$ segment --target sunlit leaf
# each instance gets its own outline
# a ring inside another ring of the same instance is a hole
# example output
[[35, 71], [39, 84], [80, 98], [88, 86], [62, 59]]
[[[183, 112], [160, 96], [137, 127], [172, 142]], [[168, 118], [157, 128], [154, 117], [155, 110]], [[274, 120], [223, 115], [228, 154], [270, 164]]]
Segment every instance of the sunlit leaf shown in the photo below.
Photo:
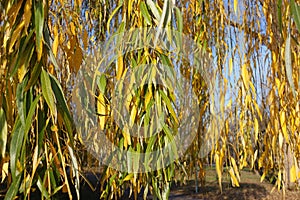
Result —
[[231, 167], [229, 171], [229, 172], [231, 179], [233, 187], [237, 186], [238, 188], [240, 186], [238, 181], [234, 173], [234, 171]]
[[148, 25], [151, 25], [152, 24], [151, 19], [151, 17], [149, 13], [146, 5], [145, 2], [141, 2], [140, 5], [141, 12], [146, 21]]
[[18, 39], [19, 39], [21, 33], [22, 33], [21, 29], [22, 30], [25, 24], [25, 23], [23, 20], [17, 27], [14, 31], [10, 41], [9, 52], [12, 52], [13, 50], [13, 46], [14, 48], [15, 43], [17, 40]]
[[157, 21], [160, 21], [160, 14], [155, 4], [152, 0], [147, 0], [146, 2], [149, 7], [150, 7], [151, 11], [155, 17]]
[[97, 98], [97, 115], [99, 115], [99, 119], [100, 129], [103, 130], [105, 125], [106, 119], [106, 111], [105, 100], [104, 95], [100, 92]]
[[238, 9], [238, 0], [234, 0], [234, 11], [237, 15]]
[[7, 123], [5, 113], [3, 109], [1, 107], [0, 110], [0, 128], [1, 126], [0, 131], [0, 150], [2, 158], [4, 158], [6, 150], [7, 138], [8, 134], [7, 129]]

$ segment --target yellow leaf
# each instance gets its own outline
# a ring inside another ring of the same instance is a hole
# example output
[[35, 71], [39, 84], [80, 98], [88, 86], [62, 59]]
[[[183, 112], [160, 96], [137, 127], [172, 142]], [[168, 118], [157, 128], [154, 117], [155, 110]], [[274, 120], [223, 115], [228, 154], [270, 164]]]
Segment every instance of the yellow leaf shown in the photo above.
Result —
[[76, 28], [73, 22], [71, 22], [70, 25], [70, 29], [72, 34], [75, 35], [76, 33]]
[[105, 119], [106, 112], [105, 101], [104, 96], [101, 92], [98, 96], [97, 105], [97, 112], [99, 116], [99, 119], [100, 129], [103, 130], [105, 125], [106, 117]]
[[258, 115], [260, 120], [262, 120], [262, 115], [259, 107], [257, 103], [253, 101], [252, 103], [253, 103], [256, 110], [257, 114]]
[[284, 111], [280, 111], [280, 122], [283, 135], [287, 143], [289, 143], [289, 137], [287, 131], [286, 122], [285, 113]]
[[73, 62], [74, 66], [73, 66], [75, 74], [76, 73], [79, 71], [82, 61], [83, 57], [83, 54], [81, 48], [80, 49], [79, 45], [77, 45], [76, 48], [74, 55]]
[[79, 8], [82, 4], [82, 0], [76, 0], [75, 3], [76, 3], [75, 6], [79, 6]]
[[281, 132], [279, 134], [278, 140], [279, 138], [279, 148], [282, 149], [283, 141], [283, 136]]
[[23, 20], [17, 27], [14, 31], [11, 38], [9, 48], [9, 52], [10, 54], [13, 50], [12, 49], [16, 41], [16, 40], [20, 38], [20, 35], [22, 31], [21, 31], [23, 28], [25, 24], [25, 23]]
[[134, 0], [129, 0], [128, 3], [128, 16], [131, 16], [132, 6], [132, 4]]
[[225, 104], [224, 106], [225, 102], [225, 98], [224, 95], [221, 95], [220, 100], [220, 105], [221, 115], [224, 116], [224, 108]]
[[134, 175], [135, 174], [131, 173], [127, 175], [123, 180], [123, 181], [127, 181], [132, 179]]
[[237, 8], [238, 0], [234, 0], [234, 11], [237, 15]]
[[235, 186], [239, 187], [240, 186], [238, 181], [236, 177], [232, 168], [232, 166], [229, 171], [230, 177], [231, 175], [232, 186], [235, 187]]
[[88, 33], [85, 29], [84, 31], [83, 36], [83, 41], [84, 49], [86, 49], [88, 45]]
[[31, 18], [32, 13], [31, 9], [32, 5], [31, 1], [32, 2], [31, 0], [27, 0], [24, 8], [24, 16], [25, 28], [27, 29], [29, 25]]
[[2, 179], [1, 182], [2, 184], [8, 174], [8, 162], [7, 162], [3, 164], [2, 169], [2, 177], [1, 175]]
[[125, 102], [125, 106], [128, 112], [130, 110], [130, 106], [132, 99], [132, 94], [128, 94], [126, 97]]
[[219, 155], [217, 152], [215, 155], [216, 169], [218, 177], [219, 185], [221, 191], [222, 193], [222, 186], [221, 182], [222, 174], [222, 167], [220, 161], [221, 160], [222, 160], [222, 158], [220, 159]]
[[255, 136], [255, 143], [258, 139], [259, 127], [258, 121], [255, 117], [254, 122]]
[[297, 176], [295, 164], [291, 167], [290, 172], [290, 180], [292, 183], [296, 182], [297, 178]]
[[281, 181], [282, 177], [281, 169], [280, 171], [279, 169], [277, 182], [278, 190], [280, 190], [281, 183], [282, 179]]
[[22, 67], [19, 67], [18, 72], [18, 76], [19, 82], [23, 82], [22, 81], [27, 71], [25, 65], [25, 63], [20, 66]]
[[55, 57], [57, 57], [58, 43], [59, 41], [58, 34], [56, 34], [53, 42], [52, 50]]
[[238, 168], [236, 164], [236, 162], [234, 158], [230, 156], [232, 167], [233, 165], [234, 172], [238, 180], [239, 182], [240, 180], [240, 178]]
[[[23, 1], [18, 1], [18, 3], [13, 4], [13, 6], [9, 8], [9, 9], [6, 16], [10, 16], [8, 17], [9, 23], [12, 27], [14, 25], [20, 9], [22, 5]], [[15, 2], [17, 2], [16, 0]]]
[[136, 104], [133, 104], [130, 117], [130, 123], [129, 124], [131, 128], [135, 122], [135, 120], [137, 112], [137, 108]]
[[145, 97], [145, 107], [146, 109], [150, 101], [152, 96], [151, 85], [150, 85], [149, 89], [146, 94]]
[[260, 182], [264, 182], [262, 181], [264, 180], [266, 175], [266, 171], [264, 171], [262, 176], [261, 177]]
[[126, 124], [123, 129], [122, 134], [124, 138], [124, 146], [126, 150], [129, 144], [130, 146], [131, 144], [131, 138], [129, 132], [129, 130]]
[[123, 72], [124, 67], [123, 64], [123, 57], [120, 52], [117, 60], [116, 79], [119, 80], [121, 79]]
[[245, 63], [242, 67], [242, 76], [243, 80], [246, 90], [248, 90], [249, 86], [249, 77], [247, 69], [247, 65]]

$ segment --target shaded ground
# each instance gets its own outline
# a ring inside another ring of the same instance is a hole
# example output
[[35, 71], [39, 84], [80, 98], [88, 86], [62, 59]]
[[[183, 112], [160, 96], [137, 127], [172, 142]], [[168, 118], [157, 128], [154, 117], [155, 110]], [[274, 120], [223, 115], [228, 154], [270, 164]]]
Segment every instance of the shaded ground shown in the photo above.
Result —
[[[216, 178], [215, 171], [211, 170], [207, 170], [206, 183], [204, 187], [199, 187], [198, 192], [199, 193], [195, 193], [195, 181], [189, 181], [187, 185], [182, 186], [178, 185], [173, 186], [170, 196], [170, 200], [178, 200], [185, 199], [183, 200], [202, 199], [208, 200], [215, 199], [236, 199], [240, 200], [257, 199], [273, 200], [282, 199], [282, 191], [278, 191], [276, 188], [271, 194], [271, 192], [273, 185], [265, 181], [261, 183], [260, 180], [260, 176], [252, 172], [248, 171], [241, 171], [241, 182], [239, 188], [233, 188], [230, 183], [229, 178], [226, 174], [222, 183], [223, 188], [223, 192], [221, 194]], [[300, 199], [300, 191], [292, 191], [286, 190], [286, 200], [293, 200]]]
[[[198, 193], [195, 192], [195, 181], [193, 180], [188, 181], [186, 185], [173, 184], [169, 199], [172, 200], [195, 200], [199, 199], [206, 200], [228, 199], [232, 200], [236, 199], [241, 200], [262, 199], [269, 200], [273, 200], [282, 199], [282, 191], [278, 191], [276, 188], [271, 194], [271, 192], [273, 185], [265, 181], [261, 183], [259, 175], [249, 171], [241, 171], [241, 178], [240, 187], [236, 188], [233, 188], [230, 183], [230, 177], [225, 174], [224, 175], [222, 184], [223, 188], [223, 192], [221, 193], [219, 188], [217, 179], [216, 178], [216, 174], [214, 170], [206, 170], [206, 183], [204, 187], [198, 187]], [[91, 181], [95, 187], [94, 192], [86, 183], [82, 183], [81, 187], [80, 196], [81, 199], [89, 199], [87, 200], [99, 199], [100, 195], [100, 191], [98, 186], [98, 179], [95, 175], [91, 175], [86, 177]], [[296, 200], [300, 199], [300, 191], [292, 191], [286, 190], [286, 200]], [[66, 193], [62, 194], [55, 195], [55, 199], [68, 199], [68, 195]], [[31, 199], [41, 199], [40, 193], [32, 193]], [[5, 194], [0, 194], [0, 199], [4, 198]], [[150, 195], [147, 199], [152, 199]], [[142, 199], [142, 195], [141, 195], [139, 199]], [[73, 192], [75, 196], [75, 191], [73, 191]], [[128, 191], [124, 192], [128, 194]], [[128, 199], [127, 197], [122, 199]]]

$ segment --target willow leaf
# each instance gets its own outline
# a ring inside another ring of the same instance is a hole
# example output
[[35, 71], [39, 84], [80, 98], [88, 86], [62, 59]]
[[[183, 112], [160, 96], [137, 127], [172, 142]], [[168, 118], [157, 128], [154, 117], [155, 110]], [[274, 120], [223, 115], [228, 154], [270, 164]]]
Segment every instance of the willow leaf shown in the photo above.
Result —
[[7, 128], [7, 123], [5, 113], [3, 109], [1, 107], [0, 110], [0, 152], [2, 157], [2, 159], [5, 155], [7, 140], [7, 133], [8, 135]]
[[291, 13], [293, 14], [293, 18], [295, 22], [298, 29], [299, 31], [300, 29], [300, 6], [297, 5], [294, 0], [291, 0], [290, 5], [291, 3]]
[[21, 147], [23, 142], [24, 134], [24, 126], [22, 126], [22, 124], [19, 116], [18, 116], [15, 123], [12, 133], [12, 137], [10, 145], [10, 164], [13, 181], [15, 181], [19, 173], [16, 168], [17, 164], [17, 161], [19, 157]]
[[291, 52], [291, 39], [290, 34], [286, 40], [285, 49], [285, 60], [286, 72], [287, 78], [293, 93], [294, 97], [296, 96], [295, 90], [295, 86], [294, 84], [292, 75], [293, 75], [292, 69]]
[[12, 183], [9, 188], [5, 196], [5, 199], [3, 200], [8, 200], [15, 199], [17, 192], [18, 194], [19, 188], [19, 187], [21, 179], [22, 174], [19, 174], [16, 178]]
[[42, 69], [41, 76], [41, 80], [42, 92], [43, 96], [49, 107], [52, 113], [52, 115], [56, 116], [57, 111], [56, 110], [55, 100], [53, 91], [52, 90], [51, 84], [50, 80], [49, 75], [44, 69]]
[[34, 8], [35, 29], [36, 37], [36, 44], [37, 56], [38, 60], [40, 60], [42, 56], [43, 46], [43, 37], [44, 19], [44, 11], [43, 2], [41, 1], [35, 1]]
[[57, 109], [59, 113], [62, 117], [64, 121], [69, 137], [71, 144], [72, 148], [73, 146], [73, 139], [74, 141], [73, 134], [73, 121], [68, 107], [65, 99], [63, 91], [60, 84], [54, 76], [50, 74], [51, 75], [49, 75], [53, 92], [56, 98], [57, 104]]

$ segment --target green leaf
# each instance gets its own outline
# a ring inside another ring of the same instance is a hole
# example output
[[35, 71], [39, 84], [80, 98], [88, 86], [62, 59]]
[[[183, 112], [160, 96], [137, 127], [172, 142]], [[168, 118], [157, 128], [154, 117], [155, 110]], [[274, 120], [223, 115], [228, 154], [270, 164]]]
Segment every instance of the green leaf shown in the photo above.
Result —
[[50, 199], [50, 196], [47, 190], [44, 186], [44, 184], [43, 184], [41, 179], [39, 175], [38, 178], [37, 185], [42, 194], [46, 199]]
[[42, 62], [39, 62], [35, 63], [34, 67], [31, 73], [30, 72], [30, 77], [28, 82], [27, 85], [24, 90], [26, 91], [30, 89], [37, 81], [40, 76], [42, 70], [41, 63]]
[[38, 146], [39, 150], [38, 153], [40, 153], [44, 147], [43, 144], [44, 140], [44, 136], [45, 130], [47, 126], [50, 119], [51, 118], [47, 118], [46, 114], [41, 110], [38, 110], [38, 121], [37, 119], [38, 125]]
[[24, 127], [25, 124], [25, 117], [26, 113], [25, 104], [24, 89], [25, 83], [24, 85], [24, 80], [22, 83], [18, 84], [16, 92], [16, 103], [21, 122]]
[[152, 24], [151, 17], [148, 11], [146, 4], [142, 1], [140, 4], [140, 9], [142, 14], [146, 21], [148, 25], [151, 25]]
[[[49, 43], [48, 45], [49, 41], [45, 43], [45, 44], [47, 48], [47, 52], [50, 59], [50, 60], [54, 66], [55, 68], [55, 70], [59, 70], [59, 68], [58, 64], [54, 55], [51, 47]], [[47, 28], [46, 31], [46, 35], [49, 35], [49, 32]]]
[[155, 135], [151, 136], [148, 142], [145, 154], [144, 162], [145, 164], [145, 170], [147, 171], [151, 161], [154, 158], [149, 156], [154, 154], [152, 154], [155, 142], [157, 140], [158, 134], [153, 134]]
[[293, 18], [295, 22], [299, 32], [300, 30], [300, 6], [296, 4], [294, 0], [291, 0], [290, 5], [291, 3], [291, 13], [293, 14]]
[[171, 3], [173, 2], [169, 1], [164, 1], [164, 3], [162, 13], [159, 21], [158, 28], [158, 29], [155, 36], [154, 42], [154, 46], [156, 46], [158, 39], [160, 36], [162, 29], [163, 28], [170, 22], [171, 18], [171, 9], [172, 11]]
[[17, 162], [20, 152], [21, 147], [23, 142], [24, 132], [24, 126], [23, 128], [19, 115], [16, 120], [15, 125], [12, 132], [12, 139], [10, 145], [10, 164], [13, 181], [15, 181], [19, 172], [17, 172], [16, 165], [17, 167]]
[[50, 78], [52, 89], [57, 101], [57, 108], [59, 113], [62, 117], [66, 127], [72, 147], [73, 147], [73, 139], [74, 141], [73, 134], [73, 121], [68, 107], [60, 84], [54, 76], [50, 74], [49, 76]]
[[101, 93], [104, 94], [105, 93], [106, 83], [107, 85], [106, 81], [106, 78], [104, 74], [101, 74], [100, 78], [99, 76], [98, 86]]
[[[166, 135], [169, 141], [168, 144], [169, 145], [165, 148], [169, 148], [169, 156], [171, 161], [175, 160], [176, 158], [177, 160], [179, 156], [178, 155], [176, 143], [175, 138], [172, 134], [170, 129], [165, 124], [163, 127], [164, 132]], [[174, 158], [175, 156], [175, 159]]]
[[54, 116], [56, 117], [57, 113], [55, 102], [54, 94], [53, 93], [49, 76], [47, 72], [43, 69], [42, 68], [41, 77], [41, 82], [42, 92], [43, 96], [51, 111]]
[[[30, 43], [29, 42], [31, 38], [33, 34], [33, 31], [31, 31], [25, 39], [24, 38], [24, 36], [21, 40], [21, 43], [20, 48], [21, 48], [20, 52], [17, 57], [16, 63], [13, 67], [10, 74], [10, 77], [13, 77], [16, 73], [20, 65], [20, 63], [21, 59], [26, 58], [27, 60], [26, 62], [28, 66], [28, 64], [32, 56], [34, 48], [34, 44]], [[24, 42], [22, 41], [24, 40]], [[29, 43], [29, 46], [28, 44]]]
[[43, 46], [42, 42], [43, 40], [43, 36], [44, 18], [44, 14], [43, 1], [34, 1], [34, 16], [35, 24], [36, 42], [36, 47], [38, 58], [38, 60], [40, 60], [42, 55]]
[[80, 194], [80, 186], [79, 171], [79, 166], [77, 160], [77, 159], [72, 148], [68, 145], [67, 144], [68, 151], [69, 151], [72, 163], [72, 166], [74, 170], [76, 179], [75, 180], [75, 185], [76, 193], [79, 200]]
[[36, 111], [37, 104], [39, 101], [41, 95], [38, 95], [33, 102], [31, 102], [30, 108], [26, 118], [24, 129], [25, 134], [26, 136], [29, 131], [32, 124], [32, 120], [34, 113], [35, 115], [35, 109]]
[[178, 122], [177, 116], [173, 108], [170, 100], [163, 90], [159, 90], [159, 92], [167, 107], [170, 113], [174, 119], [177, 124]]
[[155, 4], [152, 0], [147, 0], [146, 2], [149, 7], [150, 7], [151, 11], [155, 17], [157, 21], [160, 21], [160, 17], [161, 17], [159, 12]]
[[7, 123], [5, 113], [3, 109], [1, 107], [0, 110], [0, 150], [2, 158], [5, 156], [6, 147], [7, 141], [7, 133], [8, 135], [7, 128]]
[[9, 188], [5, 196], [5, 199], [3, 200], [10, 200], [15, 199], [17, 192], [18, 192], [21, 179], [22, 174], [19, 174], [16, 178], [12, 183]]
[[183, 19], [182, 14], [178, 7], [175, 7], [176, 17], [177, 27], [177, 29], [181, 34], [183, 30]]

